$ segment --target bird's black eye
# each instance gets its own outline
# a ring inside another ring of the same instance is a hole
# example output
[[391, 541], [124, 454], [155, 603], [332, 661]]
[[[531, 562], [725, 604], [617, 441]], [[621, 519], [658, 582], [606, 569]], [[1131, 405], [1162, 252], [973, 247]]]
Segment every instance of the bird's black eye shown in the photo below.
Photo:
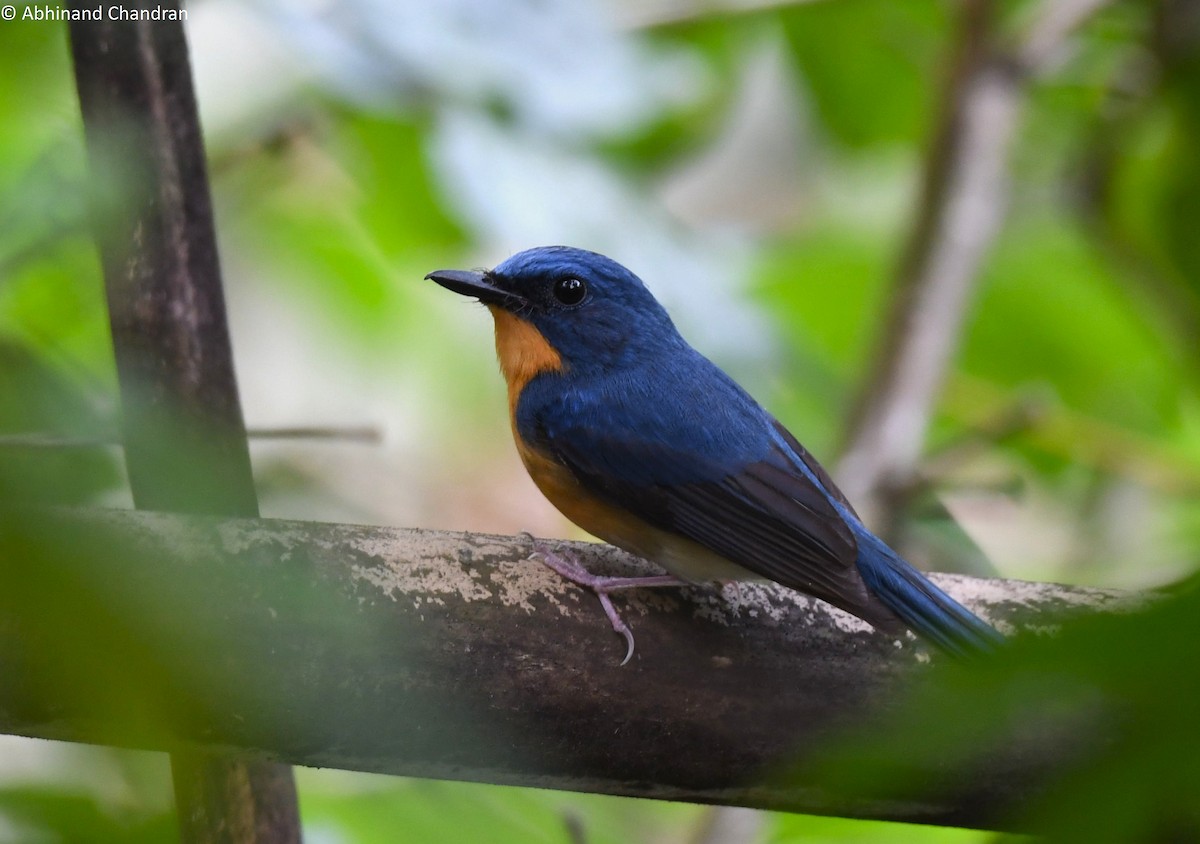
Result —
[[576, 305], [583, 301], [587, 293], [587, 285], [581, 279], [574, 277], [567, 277], [558, 280], [554, 287], [554, 295], [558, 302], [567, 306]]

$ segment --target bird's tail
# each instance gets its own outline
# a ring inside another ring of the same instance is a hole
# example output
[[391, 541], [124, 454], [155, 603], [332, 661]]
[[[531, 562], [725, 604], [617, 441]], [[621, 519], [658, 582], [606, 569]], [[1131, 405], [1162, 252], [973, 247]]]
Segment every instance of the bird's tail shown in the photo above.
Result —
[[948, 653], [961, 657], [990, 652], [1004, 641], [1003, 636], [928, 580], [922, 573], [900, 557], [878, 538], [865, 532], [859, 535], [858, 567], [869, 590], [911, 629]]

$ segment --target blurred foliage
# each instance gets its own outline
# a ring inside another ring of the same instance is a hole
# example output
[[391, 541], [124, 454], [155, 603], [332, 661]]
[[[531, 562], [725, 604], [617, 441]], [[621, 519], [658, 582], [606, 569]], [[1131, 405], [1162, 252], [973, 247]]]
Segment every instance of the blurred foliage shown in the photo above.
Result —
[[[446, 840], [465, 836], [466, 840], [505, 842], [570, 842], [572, 829], [584, 840], [601, 844], [617, 844], [628, 841], [651, 841], [676, 839], [677, 829], [694, 825], [696, 810], [685, 806], [663, 806], [594, 795], [572, 796], [540, 790], [389, 778], [364, 778], [368, 788], [349, 795], [315, 788], [303, 807], [305, 827], [319, 835], [324, 831], [366, 844], [399, 844]], [[335, 785], [339, 777], [328, 777], [325, 786]], [[302, 788], [310, 778], [307, 773], [301, 780]]]
[[884, 0], [872, 0], [868, 2], [801, 4], [781, 14], [781, 20], [799, 69], [817, 106], [822, 127], [837, 144], [850, 152], [888, 144], [910, 144], [919, 147], [939, 106], [935, 99], [944, 69], [946, 36], [953, 28], [953, 6], [934, 2], [889, 3]]
[[[216, 163], [222, 201], [230, 214], [235, 248], [247, 248], [241, 237], [252, 238], [255, 249], [263, 251], [276, 271], [289, 277], [289, 292], [343, 322], [341, 329], [349, 337], [411, 332], [421, 316], [415, 310], [396, 306], [395, 277], [420, 275], [445, 255], [461, 250], [465, 235], [443, 209], [422, 159], [422, 143], [428, 127], [401, 117], [352, 110], [329, 102], [319, 120], [290, 134], [286, 128], [259, 155]], [[313, 149], [314, 131], [323, 148]]]
[[[548, 238], [596, 248], [632, 243], [659, 263], [635, 267], [649, 282], [703, 266], [776, 328], [772, 343], [758, 345], [761, 396], [818, 456], [833, 456], [888, 304], [891, 276], [914, 216], [915, 187], [957, 35], [960, 4], [929, 0], [831, 0], [733, 12], [719, 3], [576, 4], [505, 0], [484, 23], [452, 1], [430, 4], [428, 14], [348, 0], [326, 15], [276, 2], [193, 3], [191, 33], [203, 106], [232, 104], [211, 131], [210, 164], [247, 415], [289, 425], [364, 420], [387, 428], [389, 446], [366, 454], [323, 446], [255, 448], [266, 512], [511, 531], [542, 525], [499, 454], [505, 416], [482, 316], [418, 283], [431, 268], [489, 263]], [[910, 553], [945, 566], [979, 560], [1003, 574], [1132, 587], [1158, 586], [1196, 571], [1200, 530], [1200, 38], [1195, 0], [1111, 3], [1086, 22], [1031, 90], [1013, 152], [1010, 218], [984, 265], [965, 335], [930, 436], [930, 475], [911, 508]], [[826, 776], [875, 794], [929, 779], [913, 772], [939, 768], [942, 786], [965, 779], [1016, 726], [1037, 740], [1082, 727], [1096, 737], [1037, 806], [1015, 808], [1009, 819], [1069, 841], [1189, 840], [1198, 836], [1200, 738], [1194, 721], [1197, 590], [1187, 581], [1170, 599], [1131, 615], [1077, 621], [1057, 639], [1021, 639], [995, 666], [938, 667], [897, 720], [831, 753]], [[0, 23], [0, 434], [71, 439], [70, 450], [0, 443], [0, 489], [7, 498], [79, 504], [125, 495], [118, 452], [94, 445], [118, 429], [113, 366], [100, 273], [86, 225], [85, 160], [63, 24]], [[301, 772], [305, 821], [311, 841], [486, 840], [698, 841], [708, 809], [536, 791]], [[64, 782], [52, 767], [27, 781], [0, 762], [0, 841], [172, 841], [171, 815], [160, 804], [168, 774], [129, 776], [125, 798]], [[990, 834], [769, 814], [758, 841], [982, 841]], [[796, 149], [773, 159], [756, 146], [735, 156], [738, 106], [757, 97], [798, 124]], [[677, 289], [680, 322], [700, 347], [722, 345], [727, 302], [689, 276]], [[729, 196], [709, 189], [710, 220], [670, 207], [668, 185], [720, 165], [734, 172]], [[1043, 5], [1026, 1], [997, 3], [999, 44], [1018, 38]], [[743, 72], [767, 49], [781, 50], [790, 86], [773, 90]], [[742, 177], [757, 164], [796, 176], [770, 183]], [[737, 216], [740, 207], [785, 207], [770, 220]], [[65, 625], [87, 597], [55, 609]], [[135, 637], [114, 613], [110, 635]]]
[[97, 844], [155, 844], [177, 840], [178, 834], [175, 819], [165, 812], [145, 814], [140, 812], [115, 810], [90, 794], [51, 790], [45, 788], [27, 787], [0, 790], [0, 814], [13, 832], [7, 840], [35, 842], [93, 842]]
[[111, 439], [114, 434], [77, 388], [25, 345], [0, 340], [0, 395], [21, 397], [20, 401], [0, 402], [0, 435], [46, 436], [77, 440], [81, 445], [65, 448], [0, 445], [0, 489], [4, 498], [25, 503], [32, 501], [62, 504], [80, 504], [92, 501], [98, 494], [119, 484], [122, 478], [110, 456], [98, 450], [94, 444], [97, 439]]
[[1062, 767], [1041, 774], [1042, 795], [1031, 805], [1011, 805], [995, 821], [1042, 834], [1057, 842], [1193, 841], [1200, 837], [1200, 729], [1193, 704], [1200, 691], [1200, 673], [1192, 656], [1200, 626], [1200, 578], [1194, 576], [1171, 592], [1135, 612], [1078, 617], [1055, 638], [1017, 637], [997, 659], [975, 666], [942, 664], [917, 688], [896, 716], [835, 745], [819, 775], [833, 787], [885, 799], [925, 798], [970, 803], [974, 771], [1006, 766], [1011, 758], [1045, 759], [1047, 747]]

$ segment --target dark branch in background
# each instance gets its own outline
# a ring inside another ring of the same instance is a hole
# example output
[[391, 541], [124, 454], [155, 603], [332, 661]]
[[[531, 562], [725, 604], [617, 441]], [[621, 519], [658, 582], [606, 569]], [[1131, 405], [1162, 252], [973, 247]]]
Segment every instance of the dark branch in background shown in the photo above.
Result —
[[993, 19], [998, 5], [991, 0], [970, 0], [962, 5], [961, 28], [942, 106], [942, 117], [927, 154], [914, 227], [897, 270], [891, 309], [853, 418], [836, 478], [865, 519], [886, 535], [894, 531], [904, 492], [913, 486], [935, 402], [958, 344], [980, 265], [1003, 223], [1007, 204], [1009, 147], [1018, 132], [1029, 83], [1055, 60], [1065, 39], [1106, 0], [1046, 0], [1021, 40], [1010, 47], [1002, 43]]
[[[24, 540], [32, 571], [0, 595], [0, 732], [170, 750], [188, 741], [305, 765], [730, 805], [989, 828], [1035, 800], [1052, 776], [1079, 764], [1078, 754], [1115, 740], [1086, 719], [1069, 721], [1080, 730], [1042, 732], [1034, 722], [1016, 722], [977, 768], [947, 783], [945, 758], [915, 773], [913, 784], [930, 784], [920, 798], [882, 800], [832, 790], [818, 773], [782, 774], [848, 731], [857, 733], [903, 706], [908, 688], [924, 674], [924, 651], [911, 639], [895, 643], [847, 614], [779, 586], [747, 583], [736, 589], [633, 590], [616, 598], [638, 639], [633, 661], [621, 667], [624, 649], [593, 596], [529, 559], [530, 539], [345, 525], [112, 511], [78, 511], [11, 518], [12, 530], [0, 531], [0, 575], [12, 564], [7, 544]], [[1045, 629], [1067, 613], [1119, 607], [1114, 594], [1063, 586], [936, 575], [939, 584], [1000, 628]], [[627, 575], [650, 574], [650, 565], [601, 544], [566, 543], [592, 572]]]
[[[258, 512], [227, 327], [203, 147], [182, 24], [171, 22], [105, 22], [72, 22], [70, 36], [94, 186], [95, 215], [121, 392], [125, 454], [132, 493], [138, 508], [249, 516]], [[298, 842], [298, 808], [291, 770], [281, 765], [181, 749], [171, 757], [182, 836], [186, 842]]]

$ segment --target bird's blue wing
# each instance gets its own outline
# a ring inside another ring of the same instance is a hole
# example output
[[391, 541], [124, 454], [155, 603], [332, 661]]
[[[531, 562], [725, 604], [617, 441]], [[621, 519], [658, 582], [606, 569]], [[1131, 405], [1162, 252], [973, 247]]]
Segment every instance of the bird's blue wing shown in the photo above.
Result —
[[620, 399], [618, 389], [595, 404], [579, 396], [541, 405], [541, 412], [524, 414], [524, 435], [565, 465], [586, 490], [657, 528], [677, 534], [758, 575], [817, 596], [869, 618], [877, 613], [856, 566], [856, 537], [831, 500], [847, 503], [817, 462], [782, 426], [721, 372], [721, 378], [676, 385], [673, 401]]

